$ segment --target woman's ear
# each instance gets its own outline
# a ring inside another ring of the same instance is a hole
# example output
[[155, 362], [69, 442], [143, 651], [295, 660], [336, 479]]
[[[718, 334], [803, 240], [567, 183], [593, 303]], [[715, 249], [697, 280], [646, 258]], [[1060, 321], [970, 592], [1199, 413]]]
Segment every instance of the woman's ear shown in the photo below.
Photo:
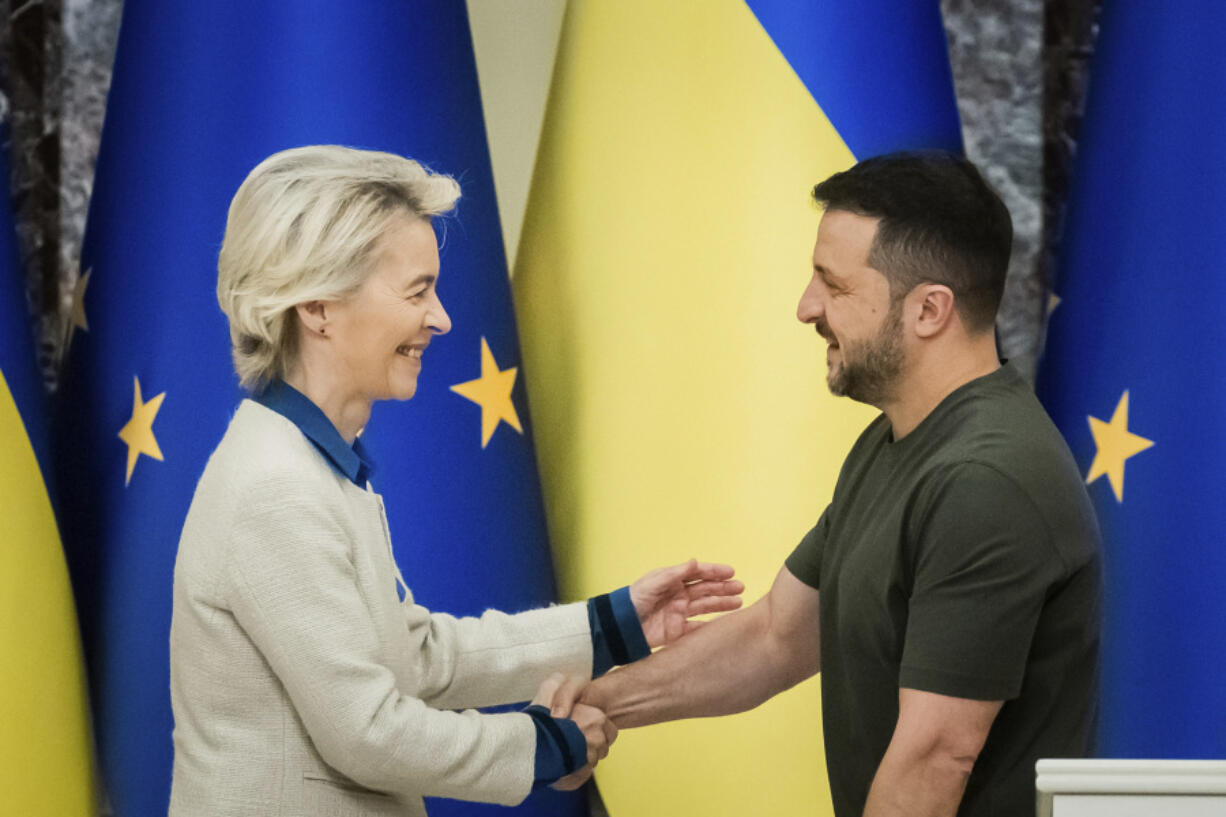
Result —
[[317, 300], [298, 304], [294, 307], [300, 321], [308, 334], [326, 335], [328, 322], [327, 309], [325, 302]]

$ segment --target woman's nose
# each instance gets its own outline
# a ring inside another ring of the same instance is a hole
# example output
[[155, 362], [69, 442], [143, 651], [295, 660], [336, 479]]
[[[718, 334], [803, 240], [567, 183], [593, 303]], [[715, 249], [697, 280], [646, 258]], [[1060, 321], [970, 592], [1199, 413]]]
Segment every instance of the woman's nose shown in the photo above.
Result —
[[442, 304], [440, 299], [436, 295], [427, 318], [427, 323], [429, 327], [434, 334], [445, 334], [450, 331], [452, 324], [449, 316]]

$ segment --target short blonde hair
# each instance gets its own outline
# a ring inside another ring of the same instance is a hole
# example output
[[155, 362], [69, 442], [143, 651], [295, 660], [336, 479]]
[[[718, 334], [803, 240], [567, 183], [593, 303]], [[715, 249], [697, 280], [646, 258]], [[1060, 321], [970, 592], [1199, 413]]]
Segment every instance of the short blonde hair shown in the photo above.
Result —
[[370, 273], [373, 253], [393, 220], [404, 215], [428, 220], [452, 210], [461, 193], [458, 183], [449, 176], [434, 173], [417, 162], [394, 154], [327, 145], [294, 148], [271, 155], [254, 168], [239, 188], [231, 204], [218, 263], [217, 299], [229, 322], [234, 364], [242, 386], [254, 392], [286, 373], [298, 354], [298, 324], [294, 306], [314, 300], [342, 300], [357, 291]]

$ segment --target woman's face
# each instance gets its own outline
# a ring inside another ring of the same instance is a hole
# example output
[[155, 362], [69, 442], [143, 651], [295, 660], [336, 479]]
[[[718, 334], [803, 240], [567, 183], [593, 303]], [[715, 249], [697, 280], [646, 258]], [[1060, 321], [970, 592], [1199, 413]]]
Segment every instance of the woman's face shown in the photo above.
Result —
[[438, 297], [436, 287], [440, 266], [436, 236], [428, 221], [407, 216], [393, 223], [376, 251], [373, 272], [351, 299], [328, 303], [326, 332], [331, 338], [338, 379], [347, 386], [346, 391], [371, 402], [383, 399], [407, 400], [415, 394], [423, 353], [434, 335], [448, 332], [452, 324]]

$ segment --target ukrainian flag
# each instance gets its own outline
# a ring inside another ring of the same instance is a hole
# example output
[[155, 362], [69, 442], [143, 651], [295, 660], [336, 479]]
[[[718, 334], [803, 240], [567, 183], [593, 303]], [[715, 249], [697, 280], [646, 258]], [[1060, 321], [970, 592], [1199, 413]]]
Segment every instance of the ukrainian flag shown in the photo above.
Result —
[[[9, 198], [0, 193], [0, 506], [3, 510], [0, 541], [0, 814], [35, 817], [84, 817], [95, 813], [91, 739], [77, 619], [63, 551], [48, 490], [48, 442], [44, 397], [35, 362]], [[9, 179], [6, 162], [0, 161], [0, 179]]]
[[1226, 6], [1216, 0], [1182, 0], [1158, 4], [1137, 0], [1104, 4], [1068, 210], [1064, 248], [1056, 279], [1038, 391], [1082, 468], [1103, 529], [1105, 575], [1099, 756], [1226, 759], [1226, 603], [1222, 602], [1226, 579], [1226, 504], [1222, 500], [1222, 463], [1226, 458], [1226, 366], [1217, 356], [1225, 343], [1226, 165], [1221, 154], [1226, 143]]
[[[566, 596], [582, 596], [646, 569], [692, 556], [733, 563], [753, 595], [765, 592], [784, 559], [828, 503], [841, 462], [874, 411], [826, 393], [823, 345], [795, 317], [798, 298], [807, 281], [818, 218], [808, 198], [814, 183], [871, 155], [906, 148], [962, 149], [945, 37], [936, 0], [806, 1], [576, 2], [568, 9], [514, 278], [555, 556]], [[596, 775], [613, 815], [697, 814], [718, 815], [830, 813], [816, 680], [744, 715], [625, 731]]]

